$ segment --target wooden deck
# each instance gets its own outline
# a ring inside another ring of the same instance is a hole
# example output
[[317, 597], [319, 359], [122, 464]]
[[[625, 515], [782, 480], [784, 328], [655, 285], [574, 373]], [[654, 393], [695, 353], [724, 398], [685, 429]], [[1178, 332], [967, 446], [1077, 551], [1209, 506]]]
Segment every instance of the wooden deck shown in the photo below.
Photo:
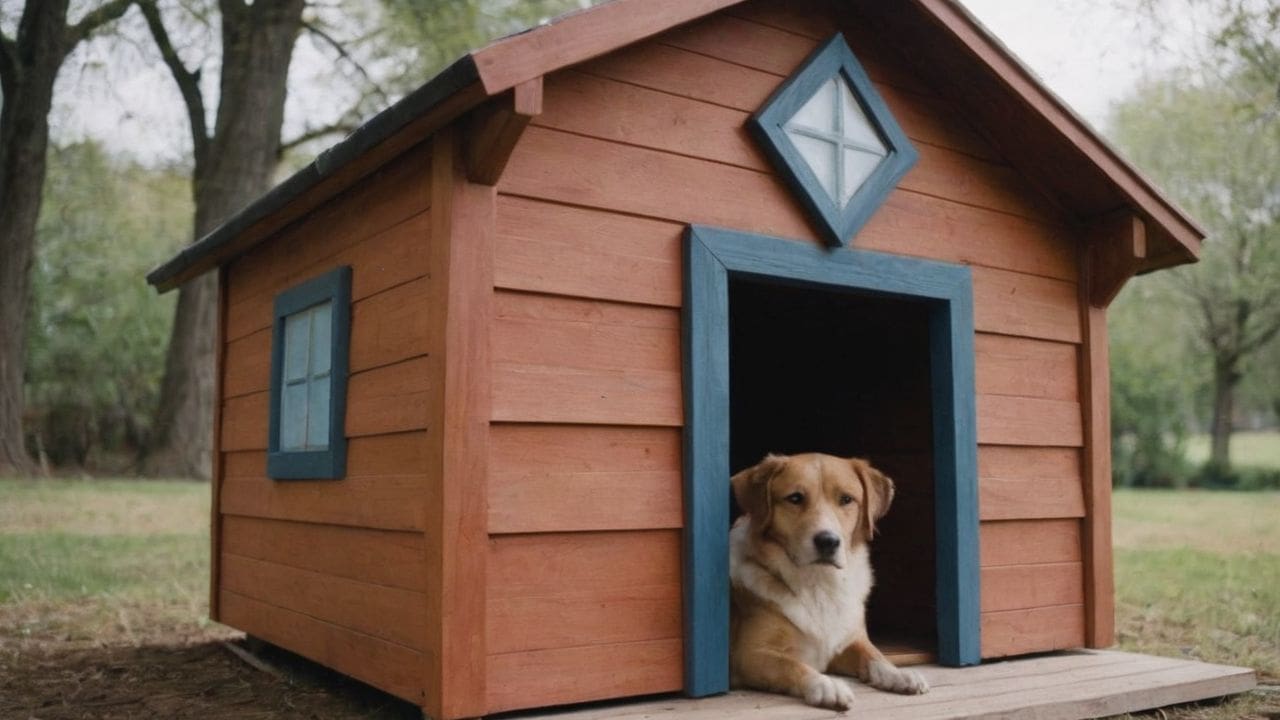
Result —
[[[930, 682], [932, 690], [924, 696], [901, 696], [884, 693], [855, 683], [856, 705], [847, 715], [882, 720], [930, 720], [1007, 717], [1064, 720], [1101, 717], [1239, 693], [1256, 686], [1255, 672], [1249, 669], [1112, 651], [1076, 651], [994, 663], [959, 670], [929, 665], [916, 666]], [[679, 698], [649, 699], [643, 702], [602, 704], [550, 712], [514, 715], [522, 720], [644, 720], [666, 718], [673, 720], [716, 720], [745, 717], [773, 720], [799, 720], [840, 717], [837, 713], [809, 707], [790, 697], [750, 692], [734, 692], [724, 696], [699, 700]]]

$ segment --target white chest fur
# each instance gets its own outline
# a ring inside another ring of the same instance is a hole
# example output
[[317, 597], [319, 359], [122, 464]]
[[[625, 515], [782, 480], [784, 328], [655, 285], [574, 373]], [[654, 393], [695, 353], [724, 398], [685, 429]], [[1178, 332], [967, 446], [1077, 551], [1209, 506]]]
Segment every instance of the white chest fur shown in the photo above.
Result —
[[749, 518], [734, 526], [730, 534], [730, 573], [732, 583], [773, 604], [810, 642], [804, 653], [803, 661], [821, 670], [865, 628], [865, 601], [874, 583], [866, 545], [860, 545], [850, 550], [844, 568], [836, 568], [826, 565], [796, 566], [787, 561], [766, 567], [753, 552]]

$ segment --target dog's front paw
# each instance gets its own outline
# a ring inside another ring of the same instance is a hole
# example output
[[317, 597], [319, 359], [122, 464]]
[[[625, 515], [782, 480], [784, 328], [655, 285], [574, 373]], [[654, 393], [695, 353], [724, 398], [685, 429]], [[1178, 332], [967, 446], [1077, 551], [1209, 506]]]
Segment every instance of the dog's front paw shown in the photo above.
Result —
[[929, 687], [927, 682], [917, 671], [898, 668], [888, 661], [880, 660], [872, 663], [869, 669], [869, 675], [868, 684], [876, 688], [887, 691], [904, 694], [922, 694], [928, 692]]
[[810, 705], [843, 711], [849, 709], [854, 701], [854, 695], [851, 687], [842, 679], [819, 673], [815, 673], [806, 683], [804, 690], [804, 701]]

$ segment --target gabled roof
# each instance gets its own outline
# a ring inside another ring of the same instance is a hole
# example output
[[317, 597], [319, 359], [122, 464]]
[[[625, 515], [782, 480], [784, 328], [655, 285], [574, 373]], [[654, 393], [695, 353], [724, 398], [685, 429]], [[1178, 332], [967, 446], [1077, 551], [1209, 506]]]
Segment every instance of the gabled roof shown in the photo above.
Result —
[[[908, 55], [926, 79], [946, 67], [947, 79], [963, 78], [965, 83], [939, 82], [937, 87], [988, 131], [987, 138], [1024, 175], [1054, 197], [1074, 216], [1090, 220], [1127, 206], [1146, 221], [1149, 249], [1142, 271], [1194, 261], [1205, 233], [1047, 88], [955, 0], [847, 0], [834, 5], [850, 7], [913, 50]], [[423, 86], [380, 113], [274, 189], [149, 273], [146, 280], [164, 292], [237, 256], [473, 108], [528, 81], [608, 53], [744, 1], [740, 0], [613, 0], [598, 6], [565, 15], [548, 24], [505, 38], [464, 56]]]

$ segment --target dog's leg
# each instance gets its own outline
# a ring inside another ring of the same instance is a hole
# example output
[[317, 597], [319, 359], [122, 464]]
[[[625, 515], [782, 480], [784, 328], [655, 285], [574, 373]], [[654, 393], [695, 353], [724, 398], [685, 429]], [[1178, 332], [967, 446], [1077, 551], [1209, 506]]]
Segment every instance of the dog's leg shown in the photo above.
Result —
[[743, 654], [738, 660], [737, 676], [740, 684], [746, 687], [788, 694], [802, 699], [810, 705], [838, 710], [847, 710], [852, 706], [854, 699], [852, 688], [842, 679], [824, 674], [782, 653], [760, 650]]
[[904, 694], [922, 694], [928, 691], [928, 685], [924, 678], [914, 670], [897, 668], [867, 638], [863, 637], [851, 644], [831, 662], [828, 671], [836, 673], [856, 677], [870, 686], [887, 691]]

